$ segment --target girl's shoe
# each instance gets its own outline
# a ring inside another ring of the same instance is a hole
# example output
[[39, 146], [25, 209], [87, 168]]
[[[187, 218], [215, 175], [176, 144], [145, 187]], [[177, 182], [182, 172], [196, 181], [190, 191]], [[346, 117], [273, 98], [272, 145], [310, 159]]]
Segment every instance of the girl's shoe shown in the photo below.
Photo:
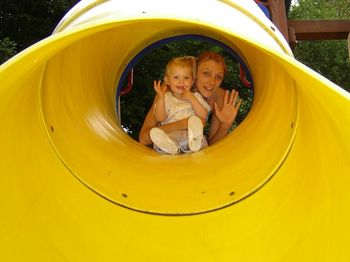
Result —
[[175, 155], [175, 154], [179, 153], [179, 149], [177, 144], [162, 130], [159, 128], [152, 128], [150, 131], [150, 137], [154, 145], [163, 151], [169, 154]]
[[203, 136], [203, 124], [199, 117], [195, 116], [191, 116], [188, 120], [188, 145], [189, 149], [193, 152], [196, 152], [200, 150], [201, 148]]

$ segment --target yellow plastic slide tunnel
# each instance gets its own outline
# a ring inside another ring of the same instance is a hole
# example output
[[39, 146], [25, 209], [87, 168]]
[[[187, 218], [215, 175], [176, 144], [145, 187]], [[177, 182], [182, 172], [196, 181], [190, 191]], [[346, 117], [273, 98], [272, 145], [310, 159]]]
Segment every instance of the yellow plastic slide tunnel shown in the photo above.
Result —
[[[83, 0], [64, 17], [52, 36], [27, 49], [0, 67], [0, 208], [0, 261], [326, 261], [350, 261], [350, 100], [350, 95], [337, 86], [295, 60], [286, 42], [275, 27], [252, 1], [245, 0], [225, 1], [155, 0], [101, 1]], [[116, 111], [116, 84], [130, 61], [145, 48], [162, 39], [190, 34], [208, 37], [231, 47], [245, 60], [254, 80], [254, 101], [249, 114], [236, 130], [216, 144], [196, 153], [176, 156], [161, 155], [131, 139], [121, 128]]]

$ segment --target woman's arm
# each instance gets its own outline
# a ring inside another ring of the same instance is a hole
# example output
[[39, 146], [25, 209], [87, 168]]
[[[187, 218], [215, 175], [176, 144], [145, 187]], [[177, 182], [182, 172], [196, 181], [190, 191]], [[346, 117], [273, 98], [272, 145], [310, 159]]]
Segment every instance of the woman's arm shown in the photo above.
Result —
[[144, 145], [148, 145], [153, 143], [152, 142], [149, 135], [150, 129], [158, 125], [159, 123], [156, 119], [154, 113], [153, 114], [155, 102], [152, 106], [146, 116], [141, 129], [139, 133], [139, 142]]
[[213, 144], [224, 137], [229, 133], [229, 129], [232, 125], [231, 126], [227, 126], [221, 123], [215, 115], [213, 115], [212, 118], [210, 126], [209, 137], [208, 142], [210, 145]]
[[157, 127], [168, 133], [169, 132], [177, 130], [186, 129], [187, 129], [187, 125], [188, 119], [179, 120], [179, 121], [159, 126], [158, 127], [159, 123], [156, 119], [153, 113], [154, 107], [154, 103], [148, 112], [145, 119], [139, 134], [139, 142], [144, 145], [148, 145], [153, 143], [152, 142], [149, 135], [150, 131], [153, 127]]
[[213, 115], [210, 128], [209, 137], [209, 144], [213, 144], [224, 137], [229, 133], [229, 128], [231, 128], [236, 117], [242, 101], [238, 96], [238, 91], [232, 90], [231, 94], [226, 90], [223, 95], [219, 95], [218, 98], [222, 98], [219, 105], [214, 101], [214, 107], [215, 115]]

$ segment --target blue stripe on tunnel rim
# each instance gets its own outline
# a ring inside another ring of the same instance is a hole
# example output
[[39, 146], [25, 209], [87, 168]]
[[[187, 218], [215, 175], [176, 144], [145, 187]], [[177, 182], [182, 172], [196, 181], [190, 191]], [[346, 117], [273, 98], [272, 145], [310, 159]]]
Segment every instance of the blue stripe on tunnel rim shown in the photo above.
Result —
[[117, 86], [116, 101], [116, 110], [118, 118], [119, 116], [119, 100], [120, 94], [122, 90], [124, 80], [126, 79], [129, 73], [136, 64], [147, 54], [148, 54], [158, 47], [173, 42], [177, 41], [190, 40], [196, 40], [208, 42], [212, 43], [222, 48], [241, 64], [243, 68], [245, 75], [246, 79], [251, 83], [252, 90], [254, 86], [251, 75], [250, 71], [245, 61], [234, 49], [223, 43], [218, 40], [212, 38], [207, 36], [191, 34], [182, 35], [174, 36], [157, 41], [150, 45], [145, 48], [134, 57], [128, 64], [124, 70], [121, 76]]

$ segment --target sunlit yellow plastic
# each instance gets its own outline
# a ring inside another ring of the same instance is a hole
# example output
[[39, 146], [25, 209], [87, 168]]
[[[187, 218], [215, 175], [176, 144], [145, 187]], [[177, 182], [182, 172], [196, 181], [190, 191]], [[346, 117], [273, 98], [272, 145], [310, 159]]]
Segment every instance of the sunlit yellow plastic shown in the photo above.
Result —
[[[0, 261], [349, 261], [350, 219], [350, 95], [340, 88], [295, 60], [282, 36], [251, 1], [191, 1], [129, 1], [82, 1], [62, 21], [53, 35], [24, 51], [0, 67], [0, 208]], [[168, 37], [185, 34], [200, 34], [220, 41], [232, 47], [246, 60], [255, 84], [254, 102], [248, 116], [234, 132], [216, 144], [196, 153], [177, 156], [160, 155], [134, 141], [121, 129], [115, 108], [116, 85], [128, 62], [148, 45]]]

